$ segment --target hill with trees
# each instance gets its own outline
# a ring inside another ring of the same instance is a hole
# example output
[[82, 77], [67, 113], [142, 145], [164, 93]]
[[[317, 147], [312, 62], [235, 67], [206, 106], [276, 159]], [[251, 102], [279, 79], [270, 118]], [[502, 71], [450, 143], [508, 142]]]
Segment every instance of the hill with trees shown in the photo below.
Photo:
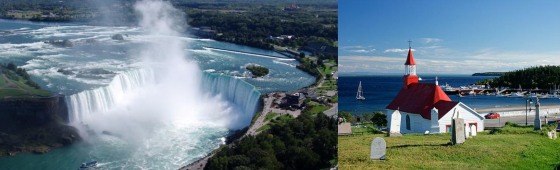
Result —
[[554, 66], [550, 65], [548, 66], [541, 66], [531, 67], [504, 73], [502, 76], [491, 79], [482, 80], [475, 83], [481, 85], [485, 84], [489, 84], [493, 87], [503, 87], [518, 88], [520, 84], [522, 88], [530, 88], [532, 89], [536, 88], [545, 89], [554, 88], [554, 85], [560, 85], [560, 66]]

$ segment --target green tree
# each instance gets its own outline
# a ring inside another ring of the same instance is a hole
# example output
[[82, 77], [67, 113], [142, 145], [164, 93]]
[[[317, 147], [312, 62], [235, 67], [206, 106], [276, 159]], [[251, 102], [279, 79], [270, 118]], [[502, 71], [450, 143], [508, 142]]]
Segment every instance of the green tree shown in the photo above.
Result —
[[377, 112], [373, 112], [373, 115], [372, 120], [371, 118], [373, 124], [379, 126], [386, 126], [387, 124], [387, 117], [383, 112], [375, 111]]
[[323, 67], [324, 66], [324, 62], [323, 59], [319, 59], [318, 58], [317, 63], [319, 67]]
[[350, 113], [346, 111], [341, 111], [343, 112], [339, 112], [338, 117], [340, 117], [346, 120], [346, 122], [353, 122], [354, 118], [351, 113]]
[[360, 114], [358, 114], [354, 115], [355, 119], [354, 118], [355, 122], [356, 123], [360, 123], [364, 120], [363, 119]]
[[365, 122], [368, 122], [373, 121], [371, 119], [373, 115], [372, 113], [363, 113], [362, 115], [364, 119]]

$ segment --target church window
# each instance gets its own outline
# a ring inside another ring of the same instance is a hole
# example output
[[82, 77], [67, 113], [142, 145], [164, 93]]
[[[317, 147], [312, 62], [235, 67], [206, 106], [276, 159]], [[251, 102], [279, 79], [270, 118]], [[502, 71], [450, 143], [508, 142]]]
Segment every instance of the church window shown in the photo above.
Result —
[[406, 128], [407, 130], [411, 130], [410, 119], [409, 115], [407, 115], [406, 118]]

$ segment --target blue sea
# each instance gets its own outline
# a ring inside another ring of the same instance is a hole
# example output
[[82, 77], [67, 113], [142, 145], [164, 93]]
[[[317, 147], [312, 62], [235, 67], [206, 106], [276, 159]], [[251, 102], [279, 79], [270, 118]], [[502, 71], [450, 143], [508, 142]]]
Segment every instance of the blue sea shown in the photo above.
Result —
[[[398, 93], [402, 87], [402, 75], [381, 75], [377, 76], [343, 76], [339, 77], [338, 87], [339, 93], [339, 112], [347, 111], [353, 114], [370, 113], [374, 111], [384, 111], [386, 106], [389, 104]], [[508, 98], [492, 96], [485, 96], [481, 95], [475, 96], [465, 96], [460, 98], [454, 95], [448, 95], [452, 100], [462, 102], [474, 109], [500, 108], [518, 106], [525, 106], [526, 103], [525, 98]], [[440, 86], [447, 83], [451, 86], [456, 87], [472, 84], [479, 80], [489, 79], [495, 77], [482, 77], [467, 75], [437, 75]], [[360, 80], [361, 82], [366, 100], [362, 101], [359, 101], [355, 98], [358, 86]], [[551, 105], [556, 105], [560, 104], [560, 99], [542, 99], [540, 101], [542, 106]], [[421, 83], [435, 83], [435, 79], [436, 75], [419, 75], [422, 78]]]

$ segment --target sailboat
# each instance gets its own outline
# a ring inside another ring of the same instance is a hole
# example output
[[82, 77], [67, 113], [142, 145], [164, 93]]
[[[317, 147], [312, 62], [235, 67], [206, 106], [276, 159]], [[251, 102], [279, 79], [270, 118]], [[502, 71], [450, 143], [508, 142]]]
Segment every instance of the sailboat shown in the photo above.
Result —
[[364, 98], [361, 84], [361, 81], [360, 81], [356, 97], [357, 100], [365, 100], [365, 96]]

